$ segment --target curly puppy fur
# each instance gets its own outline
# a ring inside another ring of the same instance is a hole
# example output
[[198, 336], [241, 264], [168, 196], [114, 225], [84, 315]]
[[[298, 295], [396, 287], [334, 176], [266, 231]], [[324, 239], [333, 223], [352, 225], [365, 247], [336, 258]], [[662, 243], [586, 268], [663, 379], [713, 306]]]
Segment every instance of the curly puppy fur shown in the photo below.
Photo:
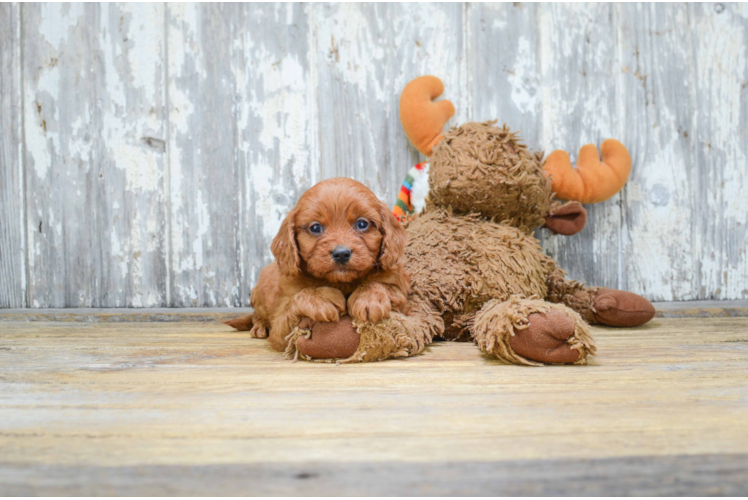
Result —
[[[249, 329], [254, 337], [267, 338], [274, 349], [284, 351], [300, 321], [305, 318], [320, 322], [335, 322], [346, 312], [359, 322], [376, 322], [390, 317], [392, 311], [403, 313], [408, 311], [409, 278], [401, 261], [406, 239], [405, 230], [387, 207], [368, 188], [351, 179], [333, 178], [319, 183], [303, 194], [295, 208], [288, 214], [271, 246], [276, 261], [263, 269], [249, 299], [254, 310], [253, 315], [228, 322], [232, 326], [244, 330]], [[343, 263], [332, 253], [342, 248], [351, 253]]]

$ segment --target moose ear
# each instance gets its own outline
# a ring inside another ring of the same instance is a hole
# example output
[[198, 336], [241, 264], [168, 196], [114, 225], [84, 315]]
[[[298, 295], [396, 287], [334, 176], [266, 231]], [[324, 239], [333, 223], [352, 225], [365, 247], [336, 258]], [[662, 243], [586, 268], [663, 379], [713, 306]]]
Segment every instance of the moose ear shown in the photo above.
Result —
[[402, 92], [400, 100], [400, 120], [407, 137], [416, 149], [426, 156], [431, 156], [436, 145], [442, 138], [442, 131], [445, 125], [455, 112], [454, 106], [449, 100], [433, 101], [443, 93], [445, 87], [439, 78], [432, 76], [421, 76], [408, 83]]
[[603, 142], [601, 149], [602, 161], [596, 146], [592, 144], [585, 145], [579, 150], [576, 167], [573, 169], [568, 152], [561, 150], [553, 151], [545, 161], [543, 168], [547, 177], [551, 177], [555, 194], [560, 200], [572, 200], [584, 203], [596, 203], [609, 199], [623, 188], [630, 174], [632, 162], [629, 152], [618, 140], [608, 139]]
[[566, 235], [572, 235], [578, 233], [584, 228], [587, 218], [587, 213], [583, 206], [577, 202], [570, 202], [553, 209], [546, 217], [545, 227], [557, 234]]

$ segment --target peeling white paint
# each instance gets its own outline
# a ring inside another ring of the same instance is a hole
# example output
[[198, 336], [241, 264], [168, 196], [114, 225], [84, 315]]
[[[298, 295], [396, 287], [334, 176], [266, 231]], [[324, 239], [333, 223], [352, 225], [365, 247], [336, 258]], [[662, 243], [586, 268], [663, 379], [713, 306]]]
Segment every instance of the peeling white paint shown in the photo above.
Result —
[[523, 112], [527, 112], [536, 113], [536, 107], [538, 100], [538, 95], [531, 81], [531, 80], [537, 72], [535, 54], [531, 52], [530, 43], [526, 37], [520, 37], [518, 42], [517, 55], [515, 64], [512, 72], [508, 75], [508, 80], [512, 88], [512, 93], [511, 98], [517, 108]]
[[[45, 180], [51, 167], [51, 157], [48, 145], [47, 137], [42, 125], [42, 119], [32, 105], [26, 105], [24, 108], [26, 128], [24, 136], [30, 162], [37, 177], [41, 180]], [[36, 98], [36, 92], [26, 96], [27, 102], [35, 102]]]
[[[565, 148], [574, 158], [579, 147], [611, 136], [628, 140], [635, 168], [623, 194], [590, 209], [588, 230], [572, 238], [545, 238], [546, 247], [575, 277], [596, 284], [618, 284], [655, 299], [748, 298], [746, 236], [748, 178], [745, 137], [748, 64], [745, 5], [728, 5], [718, 13], [713, 6], [506, 5], [473, 7], [446, 5], [293, 5], [103, 4], [94, 8], [81, 4], [24, 5], [23, 119], [28, 204], [25, 245], [29, 264], [28, 302], [37, 307], [95, 303], [103, 293], [90, 283], [111, 283], [111, 304], [141, 307], [160, 305], [165, 299], [164, 287], [173, 285], [172, 303], [190, 305], [245, 305], [260, 268], [272, 259], [268, 246], [301, 191], [323, 177], [352, 174], [369, 185], [378, 196], [391, 201], [414, 157], [397, 122], [397, 94], [408, 80], [423, 73], [443, 78], [447, 97], [458, 107], [452, 125], [475, 117], [505, 121], [535, 137], [530, 148]], [[213, 174], [234, 169], [206, 164], [214, 146], [237, 166], [224, 180]], [[223, 60], [208, 51], [224, 33], [210, 30], [221, 25], [233, 34]], [[204, 106], [208, 96], [231, 100], [230, 113], [218, 116]], [[501, 65], [473, 53], [478, 46], [506, 52]], [[208, 95], [216, 62], [225, 96]], [[169, 261], [173, 280], [164, 286], [163, 268]], [[74, 259], [83, 244], [92, 248], [91, 255]], [[220, 200], [214, 194], [222, 181], [227, 186]], [[478, 84], [484, 79], [500, 84], [496, 89]]]
[[[271, 158], [282, 167], [290, 165], [294, 180], [305, 177], [311, 160], [309, 147], [306, 138], [309, 132], [309, 121], [302, 111], [308, 108], [304, 68], [295, 57], [287, 56], [278, 61], [275, 55], [258, 49], [253, 56], [258, 66], [267, 68], [262, 74], [262, 97], [253, 89], [249, 96], [248, 105], [242, 117], [244, 126], [249, 126], [250, 115], [254, 123], [259, 123], [261, 127], [257, 136], [259, 143], [249, 143], [242, 146], [248, 156], [251, 170], [249, 181], [258, 217], [263, 219], [263, 236], [267, 241], [274, 237], [286, 212], [291, 206], [278, 207], [275, 200], [279, 194], [290, 202], [293, 193], [286, 191], [282, 183], [276, 182], [277, 166], [267, 162]], [[258, 76], [247, 73], [246, 78]], [[252, 84], [246, 80], [245, 85]], [[259, 145], [263, 150], [257, 151]]]
[[346, 82], [354, 85], [360, 93], [365, 94], [370, 101], [384, 103], [390, 97], [390, 89], [384, 89], [370, 73], [371, 68], [377, 67], [377, 63], [386, 57], [386, 52], [379, 41], [371, 37], [370, 24], [378, 21], [377, 19], [367, 18], [359, 7], [354, 4], [341, 3], [334, 6], [334, 12], [332, 17], [319, 24], [317, 36], [320, 43], [327, 44], [327, 62], [336, 66], [339, 76]]
[[69, 34], [69, 30], [79, 25], [84, 12], [84, 6], [80, 3], [72, 3], [68, 4], [58, 3], [45, 4], [39, 24], [39, 35], [55, 49], [59, 50], [63, 41], [67, 41]]
[[112, 158], [116, 159], [115, 165], [126, 172], [126, 189], [132, 191], [155, 190], [159, 189], [161, 177], [163, 176], [161, 168], [157, 163], [153, 152], [145, 149], [142, 145], [134, 146], [123, 141], [113, 145], [111, 154]]
[[128, 51], [128, 62], [132, 77], [132, 84], [135, 89], [140, 89], [147, 96], [158, 95], [162, 81], [161, 67], [163, 54], [163, 6], [158, 4], [134, 4], [125, 6], [126, 11], [132, 10], [132, 17], [127, 34], [127, 41], [133, 45]]
[[748, 294], [748, 260], [745, 256], [748, 239], [745, 223], [748, 219], [748, 168], [748, 147], [740, 138], [740, 131], [745, 127], [746, 91], [748, 76], [746, 61], [748, 54], [745, 23], [737, 21], [730, 11], [737, 7], [732, 5], [719, 14], [700, 17], [696, 24], [694, 37], [698, 87], [701, 102], [707, 109], [702, 108], [698, 117], [699, 128], [706, 133], [698, 145], [707, 168], [720, 170], [709, 173], [709, 182], [700, 188], [707, 190], [706, 200], [709, 212], [716, 214], [710, 224], [718, 224], [726, 236], [730, 235], [728, 241], [715, 241], [708, 238], [697, 243], [701, 255], [702, 287], [714, 297], [719, 299], [736, 297]]

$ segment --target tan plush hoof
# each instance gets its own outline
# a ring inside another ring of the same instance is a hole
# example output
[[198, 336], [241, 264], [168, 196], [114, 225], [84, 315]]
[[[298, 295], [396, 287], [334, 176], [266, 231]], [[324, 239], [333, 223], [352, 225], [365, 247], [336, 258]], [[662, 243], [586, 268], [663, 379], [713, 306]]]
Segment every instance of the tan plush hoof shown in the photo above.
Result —
[[575, 328], [575, 320], [564, 312], [552, 309], [545, 313], [533, 313], [528, 316], [529, 326], [523, 329], [515, 329], [515, 335], [508, 340], [515, 353], [527, 359], [544, 363], [573, 363], [579, 360], [581, 350], [573, 349], [566, 340], [573, 336]]
[[627, 327], [639, 326], [647, 322], [653, 318], [655, 314], [655, 310], [653, 306], [647, 299], [636, 294], [624, 291], [609, 289], [602, 289], [597, 292], [594, 301], [594, 315], [596, 320], [601, 324], [610, 326]]
[[300, 354], [315, 359], [344, 359], [354, 355], [360, 343], [360, 336], [350, 316], [344, 316], [335, 322], [315, 322], [308, 318], [303, 318], [299, 326], [303, 329], [312, 329], [310, 339], [303, 336], [298, 338], [296, 346]]

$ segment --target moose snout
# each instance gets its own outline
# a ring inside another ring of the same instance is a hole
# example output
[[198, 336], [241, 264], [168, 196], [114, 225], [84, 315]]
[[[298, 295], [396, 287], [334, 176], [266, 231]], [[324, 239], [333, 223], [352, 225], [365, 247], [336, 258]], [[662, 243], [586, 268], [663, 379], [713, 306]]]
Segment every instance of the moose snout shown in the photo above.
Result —
[[350, 260], [352, 253], [351, 249], [341, 245], [337, 245], [331, 253], [333, 260], [339, 264], [346, 264]]

